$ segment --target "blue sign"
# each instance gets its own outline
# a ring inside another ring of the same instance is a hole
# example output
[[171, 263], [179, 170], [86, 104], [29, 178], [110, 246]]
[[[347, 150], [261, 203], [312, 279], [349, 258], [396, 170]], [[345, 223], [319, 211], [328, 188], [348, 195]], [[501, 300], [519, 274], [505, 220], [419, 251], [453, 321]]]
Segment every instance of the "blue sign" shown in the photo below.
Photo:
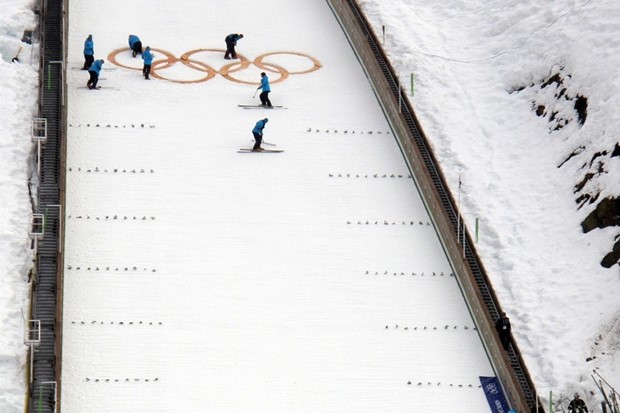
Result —
[[496, 377], [484, 377], [480, 377], [481, 384], [490, 407], [492, 413], [509, 413], [510, 409], [504, 395], [503, 390], [499, 381]]

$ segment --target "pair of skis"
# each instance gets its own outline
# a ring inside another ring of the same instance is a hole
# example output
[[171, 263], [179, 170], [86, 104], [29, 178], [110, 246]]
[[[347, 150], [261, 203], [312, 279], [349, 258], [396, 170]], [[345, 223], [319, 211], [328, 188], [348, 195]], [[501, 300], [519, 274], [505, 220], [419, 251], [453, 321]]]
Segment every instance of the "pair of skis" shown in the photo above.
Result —
[[284, 152], [284, 150], [272, 149], [263, 149], [260, 151], [254, 151], [253, 149], [249, 148], [240, 148], [238, 151], [238, 153], [279, 153]]
[[239, 104], [238, 106], [244, 109], [286, 109], [288, 108], [281, 106], [283, 105], [266, 106], [262, 105], [245, 105]]
[[[79, 87], [79, 89], [97, 90], [101, 90], [102, 88], [102, 86], [97, 86], [93, 88], [92, 88], [85, 86], [81, 86], [83, 87]], [[119, 88], [106, 86], [104, 89], [111, 90], [119, 91], [120, 90]]]
[[[255, 151], [251, 148], [242, 148], [237, 151], [240, 153], [249, 153], [247, 152], [254, 153], [279, 153], [284, 152], [284, 150], [272, 149], [263, 149], [260, 151]], [[276, 146], [275, 144], [266, 142], [262, 142], [263, 145]]]

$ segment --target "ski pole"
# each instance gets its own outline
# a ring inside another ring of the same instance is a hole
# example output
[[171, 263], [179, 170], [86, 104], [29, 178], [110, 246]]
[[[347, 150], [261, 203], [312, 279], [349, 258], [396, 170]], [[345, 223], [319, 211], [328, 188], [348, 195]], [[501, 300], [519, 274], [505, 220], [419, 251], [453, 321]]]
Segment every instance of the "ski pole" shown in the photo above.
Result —
[[19, 55], [23, 47], [21, 46], [20, 46], [15, 57], [11, 60], [12, 63], [19, 62]]
[[254, 93], [253, 98], [255, 98], [256, 94], [256, 93], [258, 90], [257, 88]]

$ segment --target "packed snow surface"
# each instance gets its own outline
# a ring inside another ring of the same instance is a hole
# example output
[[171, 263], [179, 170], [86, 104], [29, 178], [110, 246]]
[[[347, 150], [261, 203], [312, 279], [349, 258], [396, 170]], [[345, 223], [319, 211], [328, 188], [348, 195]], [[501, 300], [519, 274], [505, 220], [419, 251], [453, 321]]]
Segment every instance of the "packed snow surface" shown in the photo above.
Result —
[[[398, 411], [411, 404], [435, 411], [485, 408], [476, 375], [492, 375], [453, 277], [389, 128], [357, 62], [325, 2], [273, 1], [258, 6], [253, 2], [220, 2], [215, 6], [189, 1], [154, 7], [146, 1], [70, 4], [67, 238], [63, 409], [111, 411], [190, 411], [207, 406], [219, 411], [277, 411], [270, 403], [289, 410], [352, 411], [368, 410]], [[359, 0], [403, 81], [411, 100], [470, 226], [479, 217], [481, 225], [478, 247], [540, 394], [567, 397], [580, 390], [593, 411], [601, 401], [589, 376], [594, 368], [617, 387], [620, 377], [618, 366], [620, 273], [617, 265], [607, 270], [598, 265], [619, 232], [612, 227], [583, 234], [579, 225], [596, 205], [576, 201], [580, 195], [619, 196], [619, 158], [609, 156], [618, 141], [619, 3], [565, 0], [548, 5], [531, 1], [451, 2]], [[36, 114], [37, 52], [19, 39], [36, 24], [32, 0], [5, 0], [0, 11], [1, 198], [0, 303], [0, 411], [23, 412], [25, 392], [26, 348], [22, 341], [33, 255], [26, 230], [32, 209], [28, 189], [32, 169], [29, 119]], [[288, 52], [264, 57], [266, 68], [230, 66], [233, 81], [218, 75], [205, 82], [184, 84], [157, 79], [145, 81], [138, 72], [114, 65], [107, 57], [114, 50], [117, 64], [141, 69], [141, 61], [124, 51], [128, 34], [137, 33], [161, 60], [168, 51], [177, 59], [189, 52], [189, 65], [156, 63], [155, 73], [175, 81], [197, 81], [207, 76], [204, 64], [220, 71], [229, 62], [222, 59], [224, 45], [223, 37], [230, 32], [245, 33], [237, 51], [251, 61], [268, 52]], [[82, 71], [82, 44], [88, 33], [94, 36], [96, 57], [105, 59], [100, 91], [85, 90], [87, 74]], [[265, 69], [272, 80], [272, 101], [288, 108], [274, 111], [238, 109], [237, 104], [252, 104], [256, 81]], [[251, 127], [262, 117], [269, 117], [264, 140], [286, 150], [283, 154], [236, 154], [236, 148], [252, 146]], [[587, 120], [580, 125], [574, 104], [579, 95], [588, 97]], [[277, 65], [293, 73], [316, 69], [313, 57], [321, 68], [278, 81]], [[593, 171], [595, 176], [578, 192], [574, 187]], [[434, 397], [446, 405], [426, 405]], [[259, 16], [271, 16], [265, 29]]]

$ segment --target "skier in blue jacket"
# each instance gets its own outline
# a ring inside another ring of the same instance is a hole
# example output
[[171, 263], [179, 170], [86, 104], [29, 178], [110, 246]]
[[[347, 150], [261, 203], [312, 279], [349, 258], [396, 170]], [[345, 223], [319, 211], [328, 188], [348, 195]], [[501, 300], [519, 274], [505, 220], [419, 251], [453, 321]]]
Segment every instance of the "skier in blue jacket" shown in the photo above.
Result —
[[134, 58], [138, 54], [142, 54], [142, 44], [138, 36], [131, 34], [130, 34], [128, 38], [128, 42], [129, 46], [132, 51], [132, 55]]
[[90, 89], [96, 89], [100, 72], [102, 68], [104, 61], [101, 59], [94, 61], [92, 65], [90, 66], [89, 71], [90, 78], [88, 82], [87, 83], [87, 87]]
[[257, 151], [259, 152], [263, 150], [260, 146], [262, 142], [263, 133], [263, 129], [265, 128], [267, 121], [268, 123], [268, 118], [265, 118], [258, 121], [252, 131], [254, 137], [256, 142], [252, 150], [253, 151]]
[[270, 86], [268, 77], [265, 72], [261, 72], [261, 81], [260, 85], [257, 89], [257, 90], [262, 89], [262, 93], [259, 95], [261, 102], [262, 105], [269, 108], [273, 108], [270, 100], [269, 99], [268, 95], [270, 92]]
[[233, 33], [226, 36], [225, 39], [226, 46], [226, 50], [224, 58], [229, 60], [232, 56], [232, 59], [236, 59], [237, 55], [235, 49], [238, 40], [242, 39], [244, 37], [243, 34], [242, 34]]
[[143, 52], [142, 55], [142, 59], [144, 60], [143, 73], [144, 76], [146, 80], [149, 80], [150, 70], [151, 72], [151, 67], [153, 59], [153, 55], [150, 50], [150, 46], [147, 46]]
[[84, 47], [83, 52], [85, 61], [82, 70], [88, 70], [94, 61], [94, 45], [92, 35], [90, 33], [84, 43]]

